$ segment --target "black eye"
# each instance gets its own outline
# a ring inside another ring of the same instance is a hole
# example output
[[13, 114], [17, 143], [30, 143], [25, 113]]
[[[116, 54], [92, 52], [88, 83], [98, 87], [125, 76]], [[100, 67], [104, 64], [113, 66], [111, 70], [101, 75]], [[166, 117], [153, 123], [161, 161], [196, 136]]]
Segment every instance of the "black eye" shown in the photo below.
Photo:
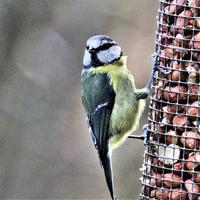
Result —
[[85, 48], [88, 50], [89, 49], [89, 45], [88, 47], [87, 44]]

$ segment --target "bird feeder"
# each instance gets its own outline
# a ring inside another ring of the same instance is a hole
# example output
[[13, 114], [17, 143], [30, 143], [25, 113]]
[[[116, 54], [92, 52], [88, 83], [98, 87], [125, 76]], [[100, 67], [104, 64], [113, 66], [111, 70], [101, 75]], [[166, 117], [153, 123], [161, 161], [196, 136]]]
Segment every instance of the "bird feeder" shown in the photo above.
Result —
[[158, 69], [154, 75], [152, 85], [152, 93], [150, 97], [149, 113], [148, 118], [148, 131], [149, 135], [148, 144], [144, 156], [142, 184], [142, 189], [140, 195], [140, 199], [184, 200], [200, 200], [200, 82], [200, 0], [159, 0], [159, 5], [157, 21], [156, 44], [156, 51], [158, 55]]

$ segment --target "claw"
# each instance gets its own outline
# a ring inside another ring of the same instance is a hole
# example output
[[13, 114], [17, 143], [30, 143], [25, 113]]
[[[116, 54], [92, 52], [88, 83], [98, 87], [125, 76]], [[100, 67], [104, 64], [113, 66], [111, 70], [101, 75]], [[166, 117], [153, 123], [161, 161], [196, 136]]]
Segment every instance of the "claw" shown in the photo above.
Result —
[[145, 124], [143, 127], [143, 134], [141, 135], [129, 135], [128, 138], [137, 139], [143, 140], [144, 142], [144, 146], [149, 146], [149, 137], [148, 124]]
[[149, 146], [149, 139], [150, 135], [148, 129], [148, 124], [145, 124], [143, 127], [144, 143], [145, 146]]
[[164, 69], [163, 68], [161, 69], [162, 68], [158, 69], [164, 74], [167, 75], [173, 71], [170, 69], [166, 69], [168, 68]]
[[[154, 71], [158, 70], [159, 62], [159, 56], [157, 52], [154, 52], [151, 57], [152, 57], [152, 61], [153, 71], [156, 72]], [[166, 75], [172, 72], [173, 71], [169, 68], [163, 69], [164, 68], [159, 68], [159, 72], [160, 71]]]
[[150, 75], [148, 80], [147, 83], [146, 87], [150, 90], [151, 86], [151, 81], [152, 83], [153, 76], [156, 70], [157, 72], [158, 68], [158, 57], [159, 59], [158, 53], [154, 52], [151, 57], [152, 59], [152, 64], [153, 68]]
[[154, 71], [157, 69], [158, 64], [158, 60], [159, 56], [157, 52], [154, 52], [151, 56], [152, 60], [152, 64]]

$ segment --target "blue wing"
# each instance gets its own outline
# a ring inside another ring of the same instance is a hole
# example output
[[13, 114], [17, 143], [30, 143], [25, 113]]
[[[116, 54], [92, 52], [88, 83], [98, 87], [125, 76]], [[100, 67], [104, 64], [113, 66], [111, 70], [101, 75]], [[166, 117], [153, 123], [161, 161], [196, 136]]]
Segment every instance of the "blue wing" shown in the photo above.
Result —
[[82, 77], [82, 99], [87, 115], [89, 125], [91, 129], [91, 133], [94, 144], [98, 152], [101, 163], [104, 169], [106, 179], [107, 183], [112, 199], [114, 199], [114, 189], [113, 184], [112, 167], [109, 153], [109, 149], [108, 142], [109, 138], [112, 134], [109, 131], [109, 124], [111, 115], [115, 100], [115, 93], [111, 85], [107, 74], [98, 74], [93, 76], [89, 76]]

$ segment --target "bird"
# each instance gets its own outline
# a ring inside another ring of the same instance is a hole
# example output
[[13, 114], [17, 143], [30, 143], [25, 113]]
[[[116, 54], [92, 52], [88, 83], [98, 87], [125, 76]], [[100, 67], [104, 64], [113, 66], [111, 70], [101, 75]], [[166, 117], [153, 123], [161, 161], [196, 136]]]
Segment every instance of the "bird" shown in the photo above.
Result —
[[127, 56], [124, 56], [121, 48], [111, 37], [104, 35], [96, 35], [89, 38], [86, 43], [83, 59], [83, 67], [81, 75], [81, 89], [82, 103], [86, 113], [89, 131], [100, 160], [101, 166], [103, 167], [106, 181], [112, 200], [116, 199], [114, 192], [114, 185], [111, 159], [112, 151], [125, 141], [127, 137], [144, 139], [144, 134], [138, 137], [130, 134], [138, 128], [140, 119], [145, 106], [145, 99], [148, 98], [151, 85], [151, 81], [156, 67], [155, 60], [157, 59], [154, 54], [154, 68], [145, 87], [141, 89], [136, 88], [133, 75], [131, 73], [127, 68]]

